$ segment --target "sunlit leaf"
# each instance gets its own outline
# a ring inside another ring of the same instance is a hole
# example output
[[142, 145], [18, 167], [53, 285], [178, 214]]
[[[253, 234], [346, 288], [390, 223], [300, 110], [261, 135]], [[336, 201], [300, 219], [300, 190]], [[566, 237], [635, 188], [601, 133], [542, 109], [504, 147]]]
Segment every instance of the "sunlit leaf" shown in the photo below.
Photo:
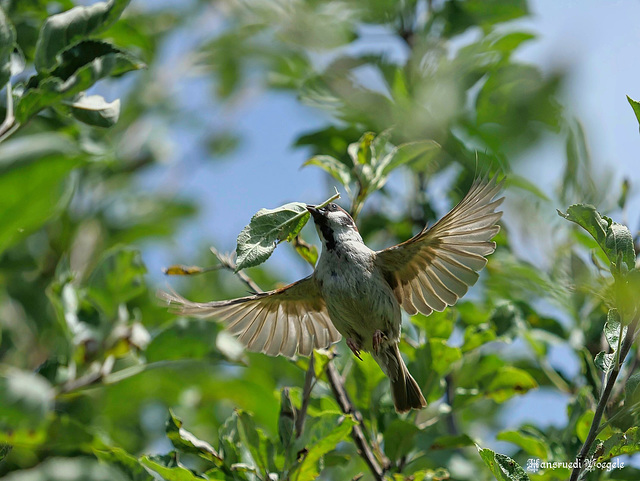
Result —
[[545, 460], [549, 458], [549, 447], [547, 443], [538, 437], [521, 431], [504, 431], [499, 433], [496, 437], [497, 440], [510, 442], [518, 446], [528, 454], [538, 459]]
[[166, 455], [146, 456], [141, 457], [139, 461], [141, 465], [156, 473], [161, 476], [163, 480], [170, 481], [200, 481], [204, 478], [195, 475], [192, 471], [183, 466], [175, 460], [175, 453]]
[[16, 107], [16, 118], [19, 122], [24, 123], [44, 108], [54, 105], [64, 99], [72, 97], [86, 90], [101, 79], [110, 76], [118, 76], [130, 71], [142, 68], [144, 65], [131, 55], [105, 42], [91, 41], [85, 41], [73, 46], [61, 54], [61, 63], [50, 75], [42, 78], [34, 77], [34, 83], [30, 82], [27, 89]]
[[253, 216], [249, 224], [242, 230], [237, 239], [237, 258], [236, 271], [261, 264], [269, 258], [275, 249], [278, 243], [288, 239], [293, 239], [307, 222], [310, 216], [304, 204], [295, 202], [287, 204], [275, 209], [262, 209]]
[[489, 468], [497, 481], [529, 481], [529, 477], [521, 466], [509, 457], [495, 452], [487, 448], [484, 449], [477, 446], [478, 451], [482, 459]]
[[182, 422], [170, 409], [169, 414], [169, 419], [167, 420], [166, 431], [167, 436], [171, 441], [174, 447], [180, 451], [195, 454], [213, 463], [221, 462], [221, 457], [211, 445], [207, 442], [199, 439], [194, 435], [182, 427]]
[[37, 42], [34, 62], [37, 70], [42, 71], [51, 70], [56, 64], [58, 54], [65, 49], [81, 40], [105, 30], [118, 19], [131, 0], [110, 0], [106, 2], [99, 2], [87, 7], [81, 6], [75, 7], [65, 12], [49, 17], [41, 29]]
[[347, 165], [332, 156], [326, 155], [318, 155], [313, 157], [304, 163], [303, 166], [314, 165], [319, 167], [326, 171], [346, 188], [348, 192], [350, 191], [351, 175], [351, 171]]
[[627, 96], [627, 99], [632, 108], [635, 115], [639, 123], [640, 123], [640, 102], [637, 101]]
[[557, 212], [560, 216], [577, 224], [584, 228], [595, 239], [602, 250], [604, 251], [611, 263], [617, 263], [619, 254], [629, 270], [635, 266], [635, 254], [632, 236], [628, 228], [597, 212], [596, 208], [590, 205], [580, 204], [576, 204], [571, 206], [567, 209], [567, 213]]
[[607, 460], [620, 455], [628, 455], [640, 451], [640, 427], [632, 427], [625, 432], [612, 434], [609, 438], [604, 441], [602, 448], [602, 454], [599, 455], [598, 460], [599, 462]]
[[538, 387], [538, 385], [531, 375], [522, 369], [510, 366], [503, 366], [491, 380], [486, 388], [485, 395], [497, 402], [501, 403], [518, 394], [523, 394]]
[[81, 95], [76, 99], [65, 104], [69, 107], [71, 114], [78, 120], [89, 125], [107, 128], [111, 127], [117, 123], [120, 113], [120, 100], [117, 99], [110, 103], [105, 100], [101, 95], [93, 95], [89, 96]]

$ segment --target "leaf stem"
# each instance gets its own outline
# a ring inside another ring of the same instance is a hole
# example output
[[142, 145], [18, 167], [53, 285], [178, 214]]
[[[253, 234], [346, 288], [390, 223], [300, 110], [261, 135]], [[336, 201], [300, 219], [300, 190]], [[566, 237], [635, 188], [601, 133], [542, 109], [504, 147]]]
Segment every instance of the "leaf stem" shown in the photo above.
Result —
[[6, 103], [6, 110], [5, 117], [4, 121], [0, 125], [0, 142], [2, 142], [16, 131], [20, 124], [15, 123], [14, 107], [13, 102], [12, 86], [10, 80], [6, 85], [6, 94], [7, 98]]
[[578, 481], [582, 468], [582, 464], [586, 458], [597, 435], [600, 423], [605, 409], [621, 367], [633, 343], [635, 332], [640, 318], [637, 314], [629, 326], [625, 337], [619, 352], [619, 363], [615, 363], [614, 368], [610, 373], [605, 386], [602, 392], [586, 439], [576, 458], [577, 463], [571, 474], [570, 481]]

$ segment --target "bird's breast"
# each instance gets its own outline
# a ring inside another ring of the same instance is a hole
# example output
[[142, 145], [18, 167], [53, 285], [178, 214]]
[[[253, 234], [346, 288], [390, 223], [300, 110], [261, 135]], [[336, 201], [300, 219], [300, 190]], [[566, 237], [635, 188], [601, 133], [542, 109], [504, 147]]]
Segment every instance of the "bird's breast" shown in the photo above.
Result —
[[401, 319], [400, 308], [390, 287], [379, 272], [374, 268], [372, 263], [355, 262], [343, 256], [341, 260], [336, 257], [331, 259], [324, 258], [319, 261], [316, 271], [315, 276], [324, 299], [331, 319], [335, 326], [343, 336], [361, 338], [366, 343], [370, 340], [375, 330], [379, 329], [388, 334], [390, 338], [398, 338]]

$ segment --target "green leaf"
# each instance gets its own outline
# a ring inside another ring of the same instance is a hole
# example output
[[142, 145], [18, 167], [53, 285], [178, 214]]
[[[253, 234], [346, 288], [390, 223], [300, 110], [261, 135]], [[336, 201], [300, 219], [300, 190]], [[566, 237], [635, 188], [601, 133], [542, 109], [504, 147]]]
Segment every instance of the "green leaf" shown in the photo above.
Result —
[[615, 353], [608, 353], [601, 351], [594, 357], [594, 364], [601, 370], [605, 373], [609, 373], [614, 367], [615, 357]]
[[464, 341], [461, 349], [463, 353], [465, 353], [483, 345], [496, 339], [496, 332], [492, 329], [490, 325], [485, 323], [477, 326], [472, 325], [466, 327], [464, 334]]
[[537, 383], [530, 374], [523, 370], [512, 366], [503, 366], [490, 381], [485, 391], [485, 395], [497, 402], [501, 403], [507, 400], [517, 394], [523, 394], [538, 387]]
[[3, 477], [3, 481], [132, 481], [119, 470], [114, 467], [101, 463], [93, 459], [85, 457], [76, 457], [74, 458], [50, 458], [32, 468], [13, 472]]
[[432, 450], [439, 450], [456, 449], [460, 448], [474, 445], [476, 443], [466, 434], [459, 435], [450, 435], [438, 436], [433, 443], [430, 448]]
[[308, 452], [300, 464], [297, 465], [291, 476], [292, 481], [313, 481], [319, 476], [318, 463], [323, 456], [334, 449], [338, 443], [344, 440], [350, 433], [353, 426], [357, 424], [351, 415], [340, 418], [342, 419], [332, 430], [310, 447]]
[[499, 433], [496, 437], [497, 440], [510, 442], [518, 446], [528, 454], [538, 459], [547, 460], [549, 457], [549, 447], [545, 441], [536, 436], [520, 431], [504, 431]]
[[409, 453], [414, 447], [414, 439], [416, 435], [420, 430], [414, 423], [401, 419], [396, 419], [389, 423], [385, 430], [383, 438], [385, 443], [384, 448], [386, 455], [392, 460], [398, 460]]
[[120, 112], [120, 100], [117, 99], [109, 104], [101, 95], [93, 95], [89, 96], [81, 95], [78, 98], [66, 104], [68, 106], [71, 113], [76, 119], [86, 124], [99, 127], [108, 128], [116, 124], [118, 120]]
[[432, 367], [436, 372], [442, 376], [449, 372], [453, 368], [452, 364], [462, 358], [462, 353], [460, 348], [448, 346], [446, 339], [439, 339], [429, 339], [429, 344], [431, 352]]
[[36, 45], [34, 63], [38, 72], [49, 71], [55, 67], [59, 53], [82, 40], [108, 29], [120, 16], [131, 0], [110, 0], [106, 2], [100, 2], [87, 7], [81, 6], [75, 7], [65, 12], [49, 17], [45, 22], [40, 31]]
[[614, 457], [621, 455], [628, 455], [640, 451], [640, 427], [635, 426], [622, 433], [616, 433], [603, 442], [602, 453], [598, 458], [599, 462], [605, 461]]
[[366, 132], [358, 141], [349, 145], [347, 151], [353, 162], [354, 166], [358, 164], [370, 165], [372, 160], [372, 148], [371, 146], [376, 136], [373, 132]]
[[5, 13], [2, 7], [0, 7], [0, 91], [10, 79], [12, 72], [11, 73], [12, 54], [15, 48], [16, 36], [16, 32], [10, 20]]
[[15, 117], [20, 123], [24, 123], [43, 109], [56, 104], [66, 98], [70, 98], [86, 90], [95, 84], [100, 79], [111, 76], [118, 76], [130, 71], [145, 67], [136, 58], [106, 42], [92, 41], [84, 41], [61, 53], [60, 65], [48, 76], [42, 77], [34, 77], [16, 107]]
[[261, 209], [253, 216], [249, 224], [242, 230], [237, 239], [237, 257], [236, 272], [246, 268], [258, 265], [266, 261], [274, 251], [278, 243], [295, 237], [306, 223], [310, 216], [304, 204], [295, 202], [287, 204], [275, 209]]
[[127, 302], [145, 292], [146, 287], [143, 275], [147, 272], [139, 251], [130, 247], [116, 247], [105, 252], [90, 276], [88, 282], [88, 296], [100, 309], [110, 317], [114, 317], [119, 305]]
[[139, 461], [141, 465], [160, 475], [165, 481], [200, 481], [205, 478], [197, 476], [191, 471], [176, 461], [175, 457], [175, 453], [169, 453], [168, 455], [146, 456], [141, 457]]
[[350, 194], [350, 184], [352, 180], [351, 175], [351, 171], [348, 166], [336, 158], [329, 155], [316, 155], [304, 163], [302, 166], [314, 165], [319, 167], [327, 172], [344, 186], [348, 193]]
[[195, 454], [213, 463], [217, 463], [222, 461], [221, 457], [212, 446], [208, 443], [199, 439], [190, 432], [182, 427], [182, 421], [170, 410], [165, 432], [175, 448], [180, 451]]
[[53, 408], [54, 396], [54, 390], [48, 381], [43, 377], [34, 373], [20, 370], [15, 368], [10, 368], [0, 372], [0, 430], [10, 431], [23, 428], [36, 429], [44, 424]]
[[288, 448], [294, 440], [295, 434], [296, 412], [295, 408], [291, 399], [289, 388], [283, 388], [281, 391], [281, 403], [278, 421], [278, 435], [281, 443], [284, 448]]
[[419, 141], [402, 144], [396, 147], [386, 156], [381, 160], [382, 173], [385, 177], [398, 167], [416, 161], [420, 160], [420, 170], [424, 170], [434, 157], [440, 153], [441, 147], [438, 143], [432, 140]]
[[529, 477], [521, 466], [512, 459], [507, 456], [497, 453], [489, 449], [484, 449], [476, 445], [481, 458], [489, 468], [494, 476], [499, 481], [529, 481]]
[[640, 372], [637, 372], [630, 376], [625, 386], [625, 406], [630, 406], [636, 403], [640, 402]]
[[96, 448], [93, 451], [97, 458], [107, 464], [116, 467], [128, 476], [131, 481], [154, 481], [155, 478], [149, 474], [143, 466], [139, 463], [138, 459], [121, 448], [104, 446], [106, 447]]
[[632, 108], [637, 119], [640, 124], [640, 102], [637, 101], [627, 96], [627, 99]]
[[67, 147], [62, 137], [42, 134], [9, 140], [0, 146], [0, 225], [0, 253], [12, 245], [28, 236], [61, 211], [69, 203], [75, 184], [68, 178], [71, 171], [81, 164], [81, 160], [74, 156], [61, 155]]
[[314, 245], [306, 243], [299, 235], [294, 238], [293, 245], [297, 253], [307, 262], [314, 268], [317, 262], [319, 256], [317, 247]]
[[557, 212], [560, 216], [581, 226], [595, 239], [600, 247], [605, 253], [611, 263], [617, 264], [619, 254], [622, 258], [622, 261], [626, 263], [628, 271], [635, 267], [635, 254], [632, 236], [628, 228], [611, 220], [610, 218], [601, 215], [594, 206], [583, 204], [576, 204], [571, 206], [567, 209], [567, 213]]
[[[269, 438], [267, 438], [263, 431], [257, 428], [254, 420], [250, 414], [244, 411], [237, 410], [236, 413], [238, 420], [238, 433], [244, 447], [248, 449], [250, 453], [250, 460], [265, 479], [273, 466], [273, 446]], [[243, 458], [245, 462], [250, 461]]]
[[[608, 310], [607, 320], [604, 327], [604, 333], [611, 350], [616, 352], [621, 342], [620, 335], [621, 324], [619, 315], [617, 309], [613, 308]], [[622, 338], [626, 337], [627, 327], [625, 326], [622, 333]]]

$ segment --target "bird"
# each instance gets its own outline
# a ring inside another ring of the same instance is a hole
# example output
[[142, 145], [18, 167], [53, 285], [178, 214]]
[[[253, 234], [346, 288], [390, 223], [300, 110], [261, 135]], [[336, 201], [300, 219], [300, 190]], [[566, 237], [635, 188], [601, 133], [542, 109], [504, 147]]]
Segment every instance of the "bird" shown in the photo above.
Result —
[[488, 263], [486, 257], [495, 251], [496, 245], [492, 240], [499, 231], [502, 212], [497, 210], [505, 197], [495, 199], [504, 184], [495, 178], [476, 178], [465, 197], [435, 224], [427, 226], [407, 241], [379, 251], [372, 250], [364, 242], [353, 219], [348, 212], [333, 202], [321, 207], [306, 204], [322, 243], [322, 250], [313, 273], [309, 276], [278, 289], [234, 299], [202, 303], [189, 301], [175, 292], [160, 291], [159, 296], [167, 302], [174, 313], [202, 318], [215, 318], [249, 350], [272, 356], [310, 356], [314, 349], [326, 349], [344, 337], [349, 348], [358, 359], [362, 360], [361, 352], [369, 352], [390, 381], [392, 399], [397, 413], [424, 408], [428, 404], [418, 384], [409, 372], [399, 349], [403, 309], [409, 315], [420, 313], [427, 315], [455, 304], [479, 278], [478, 272]]

